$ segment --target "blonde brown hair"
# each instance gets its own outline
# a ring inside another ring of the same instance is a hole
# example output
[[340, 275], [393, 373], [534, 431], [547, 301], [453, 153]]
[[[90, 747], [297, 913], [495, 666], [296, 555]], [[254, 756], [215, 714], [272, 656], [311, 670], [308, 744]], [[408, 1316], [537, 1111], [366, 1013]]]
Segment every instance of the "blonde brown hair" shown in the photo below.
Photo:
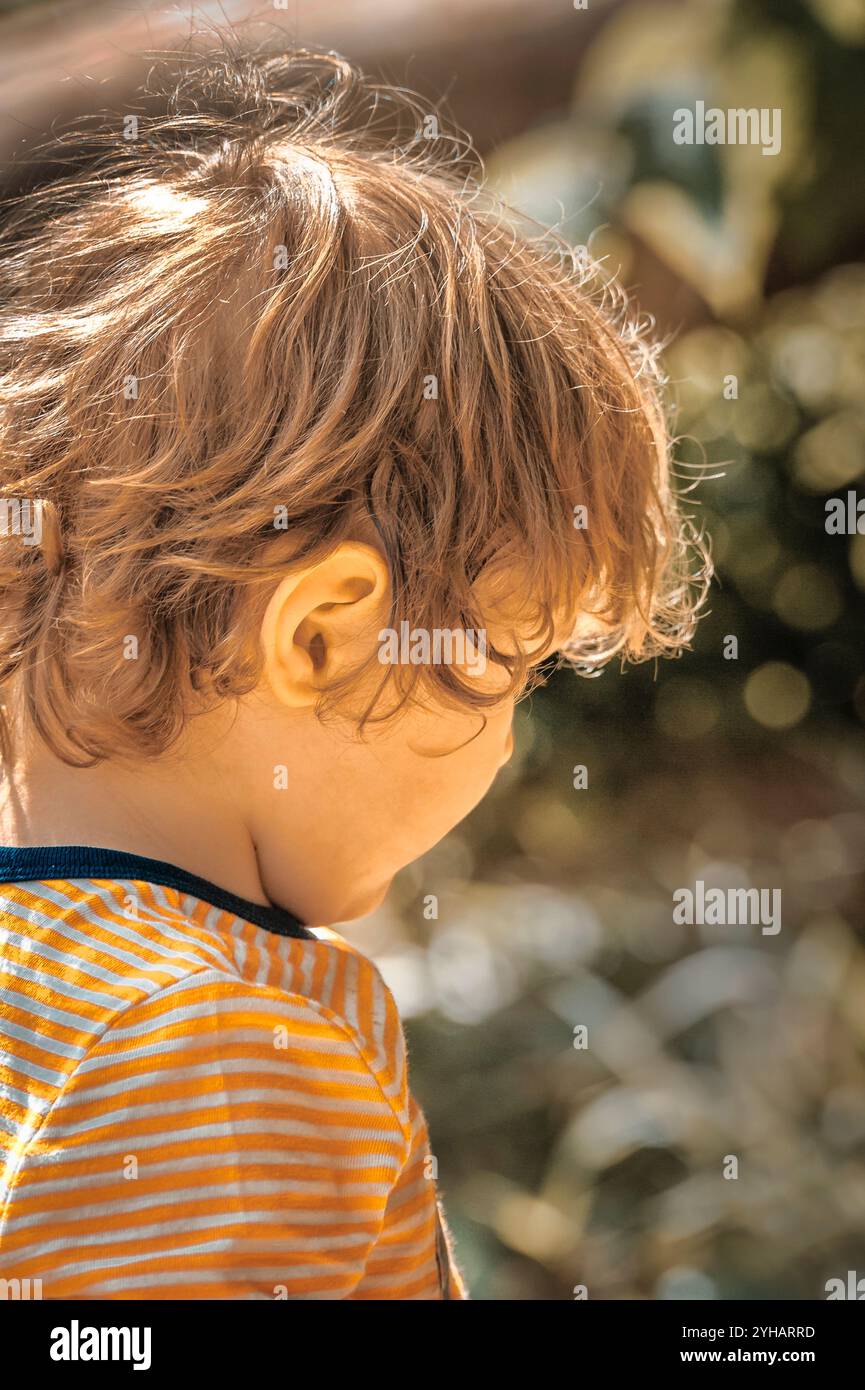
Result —
[[[676, 508], [654, 350], [610, 286], [594, 282], [561, 241], [529, 233], [482, 191], [476, 163], [459, 136], [437, 133], [417, 97], [365, 78], [339, 56], [304, 52], [264, 57], [226, 50], [178, 61], [160, 110], [133, 121], [95, 121], [48, 148], [55, 175], [7, 208], [1, 243], [9, 294], [0, 316], [0, 498], [42, 501], [42, 545], [0, 536], [0, 691], [16, 685], [27, 717], [58, 756], [81, 765], [114, 755], [158, 755], [175, 741], [192, 711], [251, 690], [261, 672], [254, 617], [261, 596], [292, 565], [372, 526], [391, 570], [393, 626], [479, 629], [475, 580], [506, 562], [531, 600], [537, 633], [551, 637], [556, 613], [597, 611], [609, 638], [565, 651], [590, 667], [617, 652], [634, 661], [687, 643], [705, 582], [704, 559], [688, 574], [695, 538]], [[404, 699], [420, 678], [447, 696], [483, 706], [478, 685], [447, 666], [397, 671]], [[527, 659], [511, 649], [488, 654], [508, 671], [514, 692], [527, 682]], [[138, 660], [124, 659], [129, 637], [136, 638]], [[329, 690], [323, 708], [347, 692]]]

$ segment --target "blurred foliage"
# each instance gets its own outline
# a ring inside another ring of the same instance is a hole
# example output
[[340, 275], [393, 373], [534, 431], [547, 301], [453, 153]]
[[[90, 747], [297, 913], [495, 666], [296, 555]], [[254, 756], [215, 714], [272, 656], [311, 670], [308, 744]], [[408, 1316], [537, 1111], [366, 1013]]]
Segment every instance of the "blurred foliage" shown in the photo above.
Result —
[[[688, 499], [711, 536], [719, 576], [694, 649], [679, 662], [608, 671], [592, 682], [561, 670], [518, 714], [518, 754], [483, 805], [451, 837], [399, 879], [386, 908], [349, 932], [377, 957], [406, 1015], [415, 1090], [427, 1112], [457, 1249], [475, 1298], [566, 1299], [583, 1283], [592, 1298], [823, 1298], [826, 1279], [865, 1269], [865, 959], [862, 934], [865, 852], [865, 645], [862, 620], [865, 540], [825, 534], [824, 499], [865, 482], [865, 268], [860, 263], [865, 216], [860, 140], [865, 84], [865, 6], [858, 0], [649, 1], [618, 6], [578, 63], [572, 110], [494, 151], [489, 173], [513, 203], [603, 256], [672, 339], [666, 355], [681, 473], [704, 464], [707, 479]], [[674, 926], [671, 893], [696, 881], [782, 889], [783, 930], [775, 937], [748, 926]], [[746, 146], [676, 146], [671, 112], [701, 99], [709, 105], [783, 108], [783, 151], [774, 159]], [[574, 765], [588, 767], [588, 789], [573, 789]], [[723, 659], [726, 636], [738, 637], [738, 660]], [[438, 920], [423, 915], [428, 894], [438, 897]], [[728, 1155], [738, 1158], [738, 1179], [722, 1176]], [[573, 1046], [580, 1025], [588, 1027], [588, 1048]]]

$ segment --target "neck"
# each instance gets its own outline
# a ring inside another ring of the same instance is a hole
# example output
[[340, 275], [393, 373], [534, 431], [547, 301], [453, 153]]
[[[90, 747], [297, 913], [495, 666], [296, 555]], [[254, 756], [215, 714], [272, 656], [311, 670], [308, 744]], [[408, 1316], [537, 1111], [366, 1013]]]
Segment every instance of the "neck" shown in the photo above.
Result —
[[226, 793], [231, 784], [217, 775], [210, 761], [200, 757], [168, 758], [136, 766], [106, 761], [92, 768], [72, 768], [32, 738], [21, 748], [11, 776], [0, 781], [0, 840], [8, 846], [87, 845], [128, 852], [166, 861], [253, 902], [267, 905], [268, 899], [261, 881], [255, 845], [240, 810]]

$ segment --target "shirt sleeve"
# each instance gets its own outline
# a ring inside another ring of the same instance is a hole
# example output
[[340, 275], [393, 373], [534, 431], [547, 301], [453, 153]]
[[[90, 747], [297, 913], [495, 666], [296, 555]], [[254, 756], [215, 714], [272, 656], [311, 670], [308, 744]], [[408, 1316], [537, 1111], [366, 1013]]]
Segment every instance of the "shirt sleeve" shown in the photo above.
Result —
[[205, 970], [127, 1008], [86, 1054], [30, 1143], [20, 1166], [7, 1222], [7, 1257], [31, 1278], [42, 1278], [44, 1298], [350, 1298], [362, 1278], [384, 1222], [389, 1198], [410, 1156], [411, 1130], [404, 1066], [398, 1058], [370, 1055], [363, 1041], [346, 1022], [309, 999]]

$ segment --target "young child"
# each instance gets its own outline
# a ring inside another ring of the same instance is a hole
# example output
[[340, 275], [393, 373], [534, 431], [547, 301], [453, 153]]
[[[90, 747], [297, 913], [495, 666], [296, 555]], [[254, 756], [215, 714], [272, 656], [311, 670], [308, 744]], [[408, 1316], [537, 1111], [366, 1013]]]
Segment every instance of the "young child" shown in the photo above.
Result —
[[692, 539], [674, 505], [651, 350], [609, 291], [594, 298], [560, 244], [525, 233], [480, 190], [463, 147], [403, 91], [370, 83], [338, 57], [298, 52], [269, 60], [237, 54], [183, 61], [161, 110], [60, 138], [51, 177], [5, 212], [0, 404], [0, 669], [4, 752], [0, 866], [0, 1274], [20, 1296], [118, 1298], [438, 1299], [467, 1297], [436, 1198], [428, 1130], [408, 1086], [405, 1043], [394, 1001], [372, 963], [327, 926], [372, 911], [399, 869], [427, 851], [477, 803], [510, 753], [513, 704], [551, 653], [586, 665], [677, 650], [689, 639], [697, 600], [686, 567]]

